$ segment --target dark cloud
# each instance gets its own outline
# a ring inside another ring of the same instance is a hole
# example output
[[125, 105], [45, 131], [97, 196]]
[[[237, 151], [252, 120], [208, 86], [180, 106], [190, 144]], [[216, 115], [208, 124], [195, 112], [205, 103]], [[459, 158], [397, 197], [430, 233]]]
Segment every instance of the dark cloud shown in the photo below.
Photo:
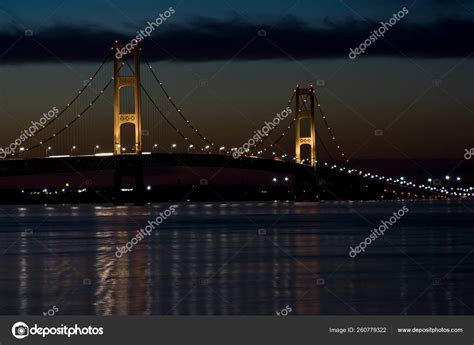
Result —
[[[158, 60], [209, 61], [233, 58], [243, 60], [268, 59], [309, 59], [316, 58], [347, 57], [350, 48], [356, 47], [370, 35], [370, 31], [379, 27], [380, 23], [370, 23], [350, 20], [344, 23], [334, 23], [327, 21], [320, 27], [313, 27], [294, 18], [287, 18], [273, 26], [251, 24], [237, 20], [221, 21], [205, 18], [198, 18], [187, 24], [164, 29], [159, 28], [153, 32], [152, 37], [144, 39], [143, 46], [149, 59]], [[48, 62], [60, 59], [66, 61], [99, 61], [117, 38], [124, 42], [130, 42], [134, 32], [127, 34], [97, 27], [69, 26], [61, 25], [38, 32], [33, 32], [33, 36], [25, 36], [21, 30], [6, 30], [0, 33], [0, 46], [4, 52], [0, 54], [2, 63]], [[439, 58], [465, 56], [471, 53], [472, 49], [468, 34], [474, 30], [474, 22], [466, 19], [447, 19], [425, 24], [414, 24], [403, 19], [386, 34], [385, 39], [380, 39], [367, 49], [365, 57], [383, 56]], [[258, 36], [258, 30], [266, 30], [266, 36]]]

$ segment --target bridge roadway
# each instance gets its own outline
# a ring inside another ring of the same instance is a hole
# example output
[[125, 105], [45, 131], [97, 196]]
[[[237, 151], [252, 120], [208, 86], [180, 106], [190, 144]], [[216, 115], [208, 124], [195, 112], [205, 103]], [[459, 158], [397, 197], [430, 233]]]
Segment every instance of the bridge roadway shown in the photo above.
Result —
[[376, 181], [322, 167], [315, 170], [309, 166], [268, 159], [242, 157], [237, 159], [228, 156], [209, 154], [173, 154], [154, 153], [145, 155], [97, 156], [83, 156], [6, 160], [0, 161], [0, 203], [87, 202], [103, 202], [113, 199], [117, 193], [121, 193], [125, 203], [132, 200], [128, 196], [135, 186], [135, 176], [123, 176], [119, 191], [114, 179], [116, 168], [125, 164], [130, 167], [142, 165], [145, 201], [217, 200], [282, 200], [363, 199], [429, 198], [435, 195], [407, 187], [388, 184], [384, 181]]

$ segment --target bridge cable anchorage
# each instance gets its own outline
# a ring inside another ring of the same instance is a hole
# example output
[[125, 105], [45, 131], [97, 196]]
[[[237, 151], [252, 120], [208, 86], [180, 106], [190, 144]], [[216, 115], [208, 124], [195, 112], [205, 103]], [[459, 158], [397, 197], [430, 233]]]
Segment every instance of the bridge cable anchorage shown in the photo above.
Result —
[[[168, 100], [183, 120], [193, 131], [196, 134], [206, 143], [218, 151], [222, 151], [220, 147], [216, 145], [205, 136], [201, 134], [201, 132], [193, 125], [191, 121], [186, 118], [183, 113], [178, 107], [172, 99], [169, 94], [164, 87], [162, 82], [159, 79], [153, 70], [153, 69], [144, 55], [144, 60], [152, 74], [155, 80], [156, 81]], [[230, 154], [230, 151], [224, 151], [225, 153]]]
[[49, 121], [41, 128], [36, 132], [34, 136], [30, 137], [29, 137], [23, 142], [25, 143], [39, 134], [45, 129], [57, 120], [64, 113], [68, 110], [83, 93], [86, 89], [86, 88], [90, 86], [92, 82], [96, 78], [98, 74], [105, 64], [109, 58], [111, 54], [109, 51], [104, 58], [102, 62], [98, 68], [89, 79], [89, 82], [83, 86], [83, 88], [79, 90], [77, 94], [70, 102], [66, 103], [66, 104], [62, 110], [57, 114], [56, 114], [54, 118]]
[[[163, 112], [158, 106], [141, 82], [140, 83], [141, 89], [143, 90], [145, 94], [154, 106], [155, 108], [169, 125], [189, 144], [199, 148], [202, 152], [204, 149], [198, 145], [197, 145], [193, 142], [180, 131], [166, 116]], [[128, 62], [129, 61], [125, 60], [129, 68], [131, 69], [131, 67]]]
[[[292, 127], [295, 123], [298, 115], [297, 112], [295, 115], [288, 126], [287, 127], [282, 133], [274, 142], [269, 145], [268, 145], [263, 149], [258, 152], [264, 153], [271, 148], [277, 144], [287, 133]], [[294, 90], [293, 96], [291, 100], [293, 99], [296, 93], [296, 90]]]
[[[43, 140], [39, 141], [39, 143], [30, 147], [26, 148], [22, 151], [12, 154], [10, 157], [19, 156], [25, 153], [34, 149], [42, 146], [66, 130], [86, 113], [104, 93], [111, 84], [114, 79], [113, 76], [97, 95], [86, 107], [61, 129], [49, 137]], [[32, 138], [35, 136], [31, 137]]]
[[325, 124], [326, 128], [328, 131], [332, 140], [341, 156], [344, 160], [345, 162], [343, 163], [350, 163], [345, 153], [342, 149], [340, 144], [338, 143], [336, 138], [333, 132], [326, 119], [326, 116], [322, 109], [321, 105], [316, 94], [314, 92], [314, 96], [317, 103], [317, 107]]
[[[293, 124], [293, 123], [296, 119], [296, 116], [295, 116], [290, 124], [290, 125], [280, 136], [276, 141], [272, 143], [273, 145], [277, 143], [286, 133]], [[270, 137], [270, 135], [266, 136], [260, 141], [254, 145], [253, 150], [254, 150], [262, 144], [266, 139]], [[296, 90], [294, 90], [292, 95], [289, 100], [285, 109], [289, 107], [294, 99], [296, 94]]]

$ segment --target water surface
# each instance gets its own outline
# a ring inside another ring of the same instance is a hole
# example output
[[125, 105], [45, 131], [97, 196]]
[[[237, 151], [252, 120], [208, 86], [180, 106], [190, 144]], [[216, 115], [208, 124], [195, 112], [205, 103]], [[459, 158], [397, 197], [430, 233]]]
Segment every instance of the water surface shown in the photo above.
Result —
[[[41, 314], [56, 306], [62, 315], [162, 315], [169, 314], [190, 315], [272, 315], [286, 308], [294, 315], [379, 314], [474, 314], [474, 201], [388, 201], [384, 202], [332, 202], [310, 203], [271, 202], [227, 203], [175, 203], [176, 211], [134, 246], [131, 252], [116, 258], [117, 246], [123, 246], [142, 228], [173, 204], [157, 204], [144, 207], [114, 207], [103, 205], [1, 206], [0, 215], [0, 314]], [[354, 259], [348, 258], [349, 246], [354, 246], [368, 236], [371, 230], [405, 205], [410, 211]]]

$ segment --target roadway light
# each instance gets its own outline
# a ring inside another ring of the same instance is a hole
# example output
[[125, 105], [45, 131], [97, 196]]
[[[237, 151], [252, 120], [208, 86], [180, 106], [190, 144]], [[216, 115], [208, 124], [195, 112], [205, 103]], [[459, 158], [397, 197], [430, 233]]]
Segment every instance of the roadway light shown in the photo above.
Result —
[[125, 152], [126, 150], [126, 148], [124, 147], [122, 147], [122, 152]]
[[171, 147], [171, 148], [175, 148], [178, 146], [176, 144], [172, 144]]
[[277, 182], [277, 178], [275, 176], [273, 179], [273, 182]]
[[448, 175], [444, 177], [446, 178], [445, 179], [448, 181], [449, 181], [451, 177]]
[[158, 148], [158, 144], [154, 144], [153, 147], [153, 151], [154, 151]]
[[100, 146], [99, 145], [95, 145], [94, 152], [95, 153], [100, 150]]
[[218, 149], [221, 151], [225, 150], [225, 147], [223, 146]]
[[457, 181], [461, 181], [461, 178], [459, 177], [456, 178]]
[[428, 180], [426, 180], [430, 183], [433, 181], [432, 178], [428, 178]]

